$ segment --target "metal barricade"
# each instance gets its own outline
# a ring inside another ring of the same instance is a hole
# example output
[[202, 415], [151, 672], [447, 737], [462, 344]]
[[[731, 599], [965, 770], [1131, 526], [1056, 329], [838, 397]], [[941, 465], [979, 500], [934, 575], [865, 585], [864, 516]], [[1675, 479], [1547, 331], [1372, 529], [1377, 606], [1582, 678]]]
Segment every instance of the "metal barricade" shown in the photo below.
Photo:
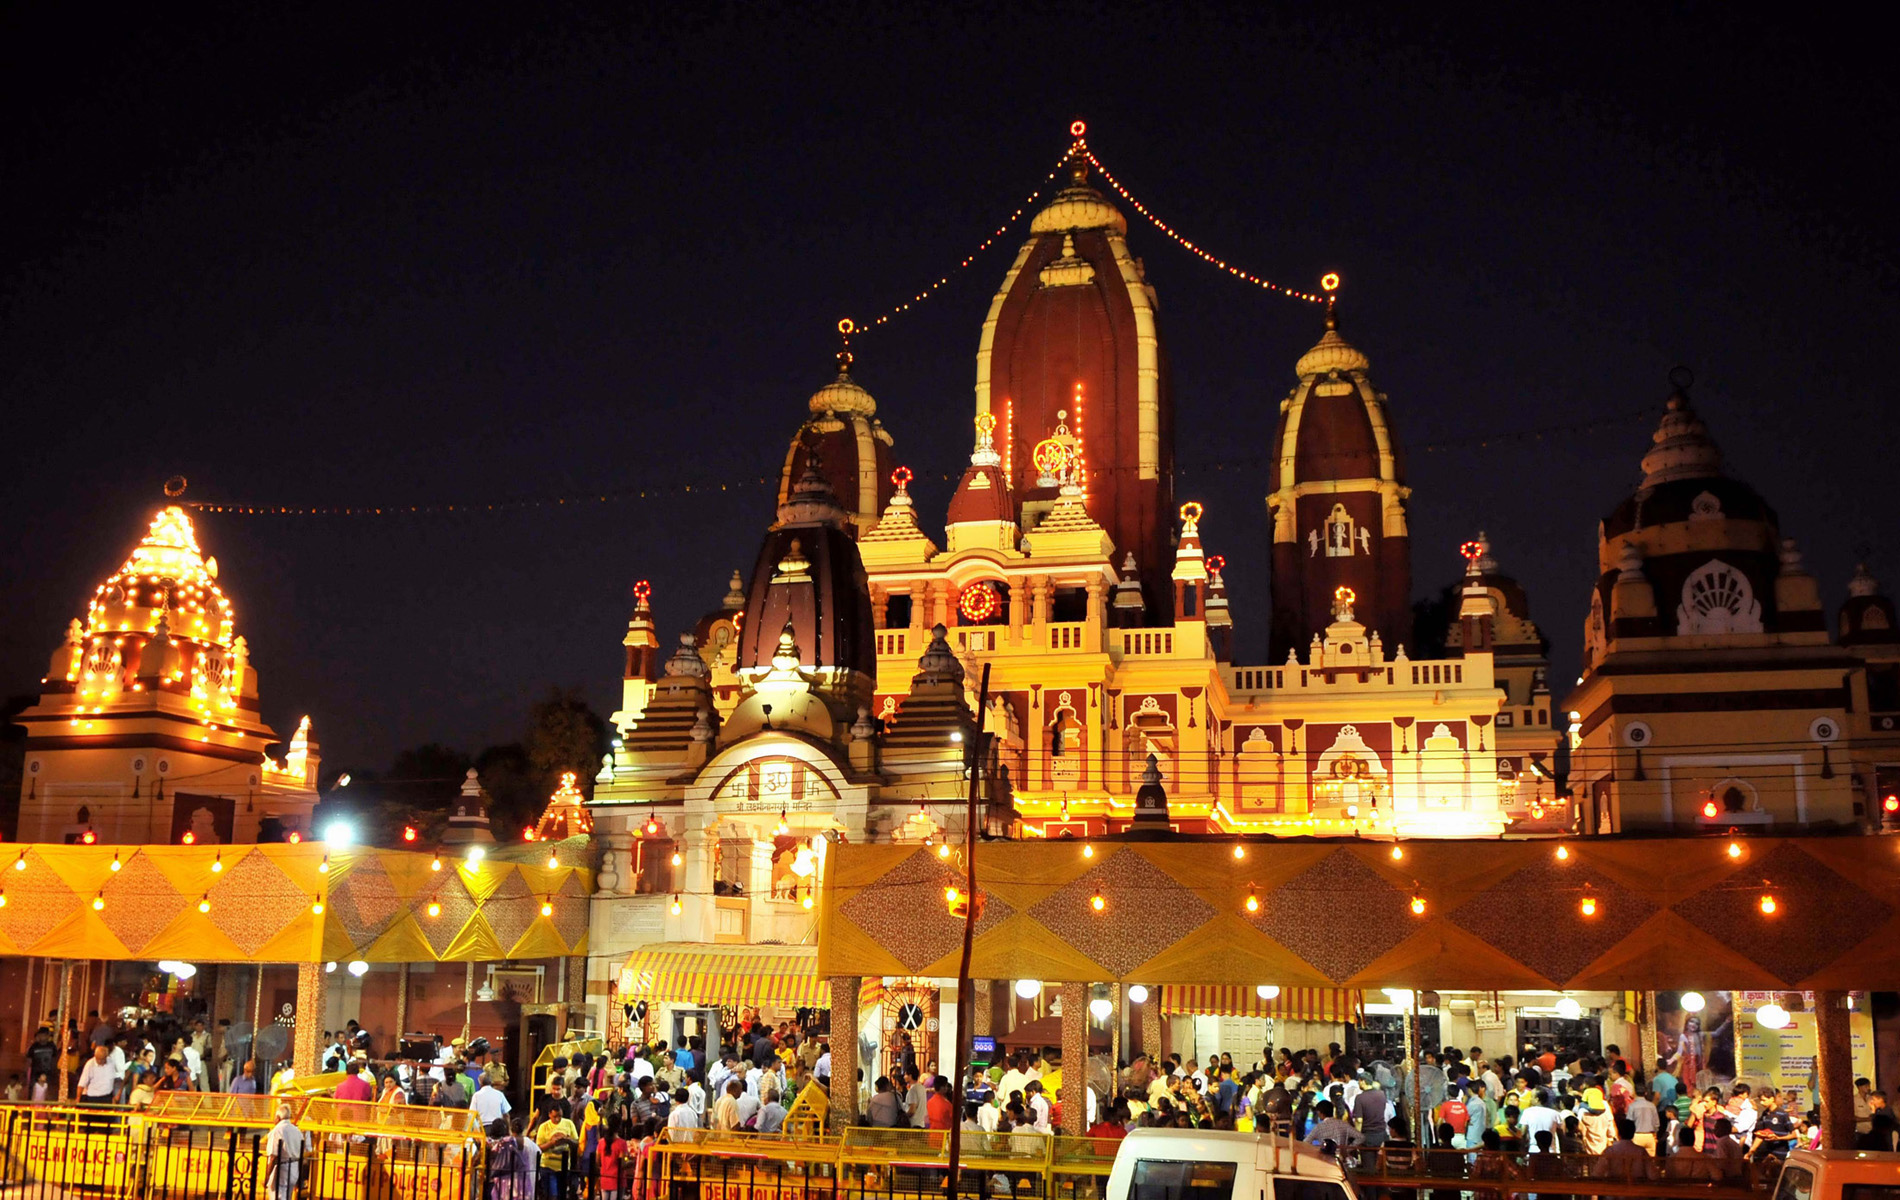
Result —
[[1346, 1155], [1346, 1164], [1361, 1196], [1394, 1200], [1449, 1200], [1466, 1192], [1481, 1200], [1497, 1200], [1522, 1195], [1629, 1197], [1693, 1200], [1759, 1200], [1773, 1182], [1780, 1160], [1765, 1164], [1746, 1162], [1739, 1157], [1719, 1160], [1700, 1155], [1670, 1157], [1470, 1152], [1452, 1149], [1359, 1149]]
[[[467, 1111], [224, 1094], [175, 1092], [162, 1094], [149, 1106], [0, 1105], [0, 1193], [29, 1200], [62, 1200], [74, 1196], [123, 1197], [156, 1200], [290, 1200], [483, 1200], [487, 1193], [485, 1145]], [[286, 1103], [305, 1138], [302, 1154], [277, 1165], [268, 1161], [267, 1147], [277, 1108]]]
[[1050, 1169], [1050, 1191], [1055, 1200], [1102, 1200], [1107, 1194], [1107, 1182], [1121, 1139], [1060, 1136], [1054, 1137]]

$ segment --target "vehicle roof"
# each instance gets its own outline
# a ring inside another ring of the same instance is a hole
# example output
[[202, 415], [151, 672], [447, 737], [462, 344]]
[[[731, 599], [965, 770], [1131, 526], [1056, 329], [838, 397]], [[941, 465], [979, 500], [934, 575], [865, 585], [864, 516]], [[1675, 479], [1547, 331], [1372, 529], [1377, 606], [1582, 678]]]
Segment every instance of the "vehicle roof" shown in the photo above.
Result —
[[1136, 1127], [1123, 1140], [1123, 1146], [1140, 1153], [1179, 1153], [1194, 1149], [1213, 1150], [1217, 1147], [1226, 1152], [1216, 1161], [1230, 1161], [1269, 1166], [1269, 1161], [1263, 1157], [1277, 1150], [1280, 1156], [1278, 1173], [1344, 1179], [1344, 1172], [1335, 1159], [1324, 1154], [1317, 1148], [1287, 1137], [1264, 1132]]
[[1839, 1149], [1813, 1149], [1801, 1148], [1791, 1152], [1787, 1162], [1823, 1169], [1830, 1174], [1847, 1174], [1860, 1175], [1864, 1172], [1871, 1178], [1891, 1178], [1900, 1165], [1900, 1153]]

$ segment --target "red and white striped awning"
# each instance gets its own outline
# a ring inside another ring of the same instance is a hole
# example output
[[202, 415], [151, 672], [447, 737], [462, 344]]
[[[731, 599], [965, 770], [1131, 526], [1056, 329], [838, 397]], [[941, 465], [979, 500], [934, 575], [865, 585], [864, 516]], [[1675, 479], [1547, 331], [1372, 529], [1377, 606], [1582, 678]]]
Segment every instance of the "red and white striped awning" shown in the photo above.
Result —
[[1161, 985], [1160, 989], [1160, 1013], [1167, 1015], [1208, 1015], [1282, 1018], [1294, 1020], [1341, 1023], [1354, 1021], [1363, 1004], [1363, 992], [1349, 989], [1285, 988], [1273, 1000], [1262, 1000], [1253, 986], [1193, 985]]

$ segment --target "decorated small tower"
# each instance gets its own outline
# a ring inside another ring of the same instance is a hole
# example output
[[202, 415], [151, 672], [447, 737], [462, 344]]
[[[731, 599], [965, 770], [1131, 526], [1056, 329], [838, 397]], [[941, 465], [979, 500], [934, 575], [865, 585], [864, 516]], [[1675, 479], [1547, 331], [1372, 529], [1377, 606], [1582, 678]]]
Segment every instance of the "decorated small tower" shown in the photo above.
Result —
[[278, 839], [307, 828], [320, 760], [305, 717], [281, 761], [265, 757], [277, 736], [259, 715], [257, 674], [221, 583], [216, 559], [202, 554], [192, 520], [181, 506], [161, 509], [121, 567], [96, 588], [83, 619], [72, 621], [42, 683], [41, 700], [17, 719], [28, 731], [18, 838], [57, 841], [89, 835], [101, 841], [174, 843], [190, 833], [193, 841], [241, 842]]
[[[1267, 507], [1273, 520], [1272, 594], [1269, 658], [1276, 661], [1305, 644], [1328, 624], [1335, 594], [1341, 586], [1352, 589], [1360, 619], [1393, 647], [1411, 640], [1410, 551], [1403, 464], [1389, 418], [1387, 397], [1369, 381], [1369, 359], [1340, 335], [1334, 303], [1329, 299], [1324, 336], [1296, 364], [1297, 384], [1281, 406]], [[1336, 275], [1325, 280], [1329, 291], [1338, 287]]]
[[[808, 402], [808, 416], [792, 439], [781, 473], [777, 495], [780, 506], [788, 502], [814, 456], [844, 514], [843, 527], [856, 538], [873, 528], [891, 494], [892, 438], [878, 419], [876, 402], [851, 374], [854, 358], [847, 346], [837, 354], [838, 372], [835, 378], [812, 394]], [[850, 321], [842, 322], [841, 329], [848, 339]]]
[[548, 804], [534, 830], [535, 841], [558, 841], [593, 833], [593, 821], [585, 806], [585, 799], [577, 784], [577, 773], [569, 771], [562, 774], [557, 788], [551, 795]]
[[645, 579], [634, 584], [634, 608], [623, 643], [626, 652], [623, 676], [623, 699], [621, 709], [612, 715], [612, 724], [623, 732], [640, 718], [651, 696], [654, 683], [659, 677], [661, 668], [658, 637], [653, 623], [650, 605], [651, 586]]

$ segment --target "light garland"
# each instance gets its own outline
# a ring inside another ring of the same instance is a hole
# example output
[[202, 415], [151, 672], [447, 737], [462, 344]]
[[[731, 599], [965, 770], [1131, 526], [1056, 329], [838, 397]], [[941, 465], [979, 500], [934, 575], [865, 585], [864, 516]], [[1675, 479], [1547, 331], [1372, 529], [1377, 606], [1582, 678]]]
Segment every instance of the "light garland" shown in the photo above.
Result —
[[[1116, 193], [1166, 236], [1204, 261], [1244, 281], [1268, 291], [1311, 303], [1323, 303], [1325, 298], [1317, 293], [1303, 291], [1277, 283], [1233, 265], [1211, 254], [1164, 222], [1128, 191], [1087, 147], [1085, 141], [1078, 137], [1070, 155], [1079, 154], [1089, 162]], [[1337, 276], [1329, 274], [1327, 278], [1337, 287]]]
[[958, 611], [967, 620], [974, 623], [981, 623], [993, 617], [1000, 607], [1000, 598], [994, 586], [986, 581], [979, 581], [964, 589], [958, 599]]
[[840, 330], [848, 336], [852, 333], [861, 333], [884, 325], [932, 296], [958, 275], [1008, 231], [1042, 195], [1068, 164], [1081, 144], [1079, 138], [1075, 147], [1071, 148], [1010, 215], [1002, 222], [969, 254], [962, 259], [954, 269], [922, 289], [909, 299], [896, 305], [867, 322], [850, 322], [851, 328], [845, 329], [846, 322], [840, 322]]

